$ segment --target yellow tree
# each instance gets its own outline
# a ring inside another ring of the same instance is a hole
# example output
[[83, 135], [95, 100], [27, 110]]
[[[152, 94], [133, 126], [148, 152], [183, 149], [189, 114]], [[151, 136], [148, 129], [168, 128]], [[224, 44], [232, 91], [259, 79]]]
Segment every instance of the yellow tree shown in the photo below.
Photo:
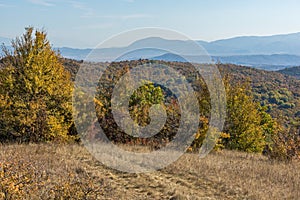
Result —
[[52, 49], [45, 32], [35, 30], [29, 26], [23, 36], [17, 39], [12, 42], [12, 52], [6, 48], [3, 48], [5, 55], [2, 60], [3, 66], [0, 72], [0, 99], [4, 103], [0, 105], [1, 115], [1, 125], [2, 139], [16, 139], [22, 141], [32, 141], [36, 142], [41, 141], [57, 140], [64, 141], [70, 139], [68, 135], [68, 131], [72, 123], [71, 112], [71, 105], [72, 83], [70, 79], [70, 75], [64, 68], [59, 59], [59, 55]]
[[266, 138], [264, 130], [264, 123], [262, 123], [262, 116], [258, 108], [259, 108], [258, 104], [254, 101], [251, 92], [250, 85], [246, 83], [240, 83], [233, 86], [227, 83], [227, 118], [225, 126], [225, 132], [231, 136], [224, 140], [226, 147], [230, 149], [235, 149], [243, 151], [252, 152], [262, 152], [266, 144]]

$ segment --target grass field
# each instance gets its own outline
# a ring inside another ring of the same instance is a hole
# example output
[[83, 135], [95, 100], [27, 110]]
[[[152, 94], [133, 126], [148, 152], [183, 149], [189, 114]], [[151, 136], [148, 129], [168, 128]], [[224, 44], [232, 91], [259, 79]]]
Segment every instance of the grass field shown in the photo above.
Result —
[[159, 171], [141, 174], [130, 174], [116, 171], [106, 167], [92, 157], [84, 147], [77, 145], [63, 145], [43, 144], [15, 145], [0, 145], [0, 199], [126, 199], [300, 199], [300, 162], [284, 163], [271, 161], [264, 157], [259, 155], [228, 151], [213, 153], [202, 159], [195, 154], [185, 154], [178, 161]]

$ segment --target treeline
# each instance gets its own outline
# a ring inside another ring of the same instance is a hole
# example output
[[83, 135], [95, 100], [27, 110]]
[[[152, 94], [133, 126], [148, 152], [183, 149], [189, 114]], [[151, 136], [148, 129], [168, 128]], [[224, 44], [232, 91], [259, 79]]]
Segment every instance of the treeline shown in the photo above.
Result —
[[[27, 28], [25, 34], [12, 42], [13, 51], [3, 47], [4, 56], [1, 60], [0, 79], [0, 142], [64, 142], [81, 141], [75, 129], [72, 117], [72, 94], [75, 75], [79, 66], [79, 62], [62, 59], [59, 54], [52, 49], [45, 32]], [[111, 106], [111, 98], [114, 87], [119, 79], [131, 69], [139, 65], [148, 63], [169, 65], [182, 74], [192, 86], [198, 99], [201, 112], [199, 118], [199, 127], [189, 151], [197, 151], [202, 144], [207, 132], [211, 113], [209, 92], [205, 82], [194, 68], [189, 63], [170, 63], [159, 61], [140, 60], [134, 61], [113, 62], [108, 65], [98, 64], [107, 69], [99, 80], [95, 102], [98, 120], [107, 137], [115, 143], [124, 143], [149, 145], [155, 148], [160, 148], [168, 143], [176, 134], [180, 121], [181, 114], [177, 99], [166, 87], [148, 82], [141, 87], [130, 97], [129, 110], [132, 119], [142, 127], [150, 123], [149, 112], [150, 107], [155, 104], [161, 104], [167, 113], [167, 121], [159, 133], [150, 138], [143, 139], [130, 136], [123, 131], [116, 123], [113, 116]], [[282, 105], [279, 109], [284, 109], [289, 102], [289, 97], [283, 95], [293, 96], [289, 92], [284, 90], [268, 94], [267, 101], [260, 103], [256, 101], [258, 93], [253, 93], [253, 83], [249, 80], [238, 79], [234, 76], [229, 75], [221, 70], [224, 75], [223, 80], [225, 85], [227, 100], [227, 114], [224, 129], [217, 141], [216, 149], [224, 148], [250, 152], [263, 152], [272, 157], [284, 159], [291, 159], [299, 156], [300, 149], [299, 130], [296, 125], [287, 127], [271, 115], [270, 101], [280, 99]], [[85, 136], [93, 140], [102, 139], [87, 132]], [[291, 107], [295, 107], [299, 105], [294, 98]]]

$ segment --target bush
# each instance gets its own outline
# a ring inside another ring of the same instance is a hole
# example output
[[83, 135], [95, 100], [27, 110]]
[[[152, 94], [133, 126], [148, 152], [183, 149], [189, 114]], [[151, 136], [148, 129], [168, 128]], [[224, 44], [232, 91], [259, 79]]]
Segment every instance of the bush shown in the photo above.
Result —
[[273, 136], [272, 141], [273, 139], [273, 143], [272, 145], [268, 150], [267, 155], [272, 159], [287, 161], [290, 161], [294, 159], [299, 159], [300, 157], [300, 136], [299, 127], [294, 126], [288, 129], [283, 129], [285, 128], [281, 127], [278, 129], [278, 133]]

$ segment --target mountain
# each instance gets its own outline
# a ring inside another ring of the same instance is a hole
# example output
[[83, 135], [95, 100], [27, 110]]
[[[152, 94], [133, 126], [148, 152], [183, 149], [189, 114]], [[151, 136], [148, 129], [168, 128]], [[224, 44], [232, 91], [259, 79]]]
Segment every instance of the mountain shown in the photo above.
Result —
[[269, 54], [285, 54], [300, 55], [300, 33], [293, 33], [291, 34], [287, 34], [268, 36], [246, 36], [238, 37], [227, 39], [219, 40], [211, 42], [206, 46], [203, 44], [209, 53], [213, 55], [246, 55]]
[[183, 62], [189, 62], [186, 59], [181, 56], [177, 55], [178, 54], [167, 53], [162, 55], [161, 55], [150, 58], [152, 60], [157, 60], [168, 61]]
[[[271, 55], [247, 55], [225, 56], [212, 56], [212, 60], [213, 60], [218, 63], [227, 63], [246, 66], [272, 71], [280, 70], [288, 67], [292, 67], [298, 65], [300, 65], [300, 56], [294, 55], [278, 54], [275, 54]], [[168, 53], [161, 55], [150, 58], [150, 59], [155, 60], [171, 61], [182, 62], [189, 62], [190, 59], [191, 60], [197, 63], [200, 59], [201, 62], [201, 57], [197, 56], [182, 56], [170, 53]], [[187, 57], [189, 60], [186, 59]]]
[[[200, 41], [192, 42], [194, 41], [174, 40], [169, 40], [157, 37], [152, 37], [139, 40], [134, 42], [126, 47], [94, 49], [83, 49], [61, 48], [59, 49], [64, 57], [81, 60], [86, 58], [91, 51], [93, 53], [87, 59], [91, 61], [113, 61], [143, 59], [151, 58], [159, 60], [174, 61], [184, 61], [174, 54], [184, 55], [190, 58], [196, 58], [196, 56], [211, 55], [213, 60], [225, 63], [230, 63], [262, 68], [262, 69], [275, 70], [281, 69], [288, 67], [300, 65], [300, 32], [291, 34], [268, 36], [244, 36], [210, 42]], [[122, 52], [127, 52], [122, 56]]]
[[280, 54], [273, 54], [271, 55], [246, 55], [224, 56], [213, 56], [213, 59], [218, 62], [224, 63], [228, 63], [240, 65], [248, 66], [256, 68], [261, 69], [272, 71], [283, 69], [287, 67], [291, 67], [295, 66], [300, 65], [300, 56], [296, 55]]
[[93, 50], [91, 49], [78, 49], [66, 47], [63, 47], [59, 48], [54, 48], [54, 50], [59, 51], [63, 57], [77, 60], [84, 60], [88, 54]]
[[[290, 34], [267, 36], [248, 36], [236, 37], [228, 39], [218, 40], [210, 42], [200, 41], [195, 41], [198, 45], [202, 46], [209, 55], [214, 56], [222, 56], [245, 55], [262, 55], [281, 54], [300, 55], [300, 32]], [[157, 37], [150, 37], [134, 42], [126, 48], [132, 49], [130, 48], [138, 49], [146, 47], [149, 48], [153, 48], [154, 47], [164, 49], [169, 49], [173, 50], [178, 53], [188, 55], [193, 55], [198, 48], [193, 41], [185, 40], [169, 40]], [[173, 51], [168, 53], [174, 53]]]
[[[219, 40], [208, 42], [204, 41], [176, 40], [172, 40], [156, 37], [150, 37], [136, 41], [129, 45], [124, 47], [118, 47], [95, 49], [80, 49], [64, 47], [55, 49], [60, 52], [63, 57], [79, 60], [85, 60], [98, 62], [127, 60], [146, 59], [186, 62], [187, 60], [195, 62], [211, 62], [211, 60], [223, 63], [230, 63], [240, 65], [250, 66], [256, 68], [271, 70], [279, 70], [287, 67], [300, 66], [300, 33], [268, 36], [245, 36]], [[0, 42], [4, 42], [5, 44], [9, 44], [9, 38], [0, 38]]]
[[134, 42], [126, 47], [118, 47], [95, 49], [81, 49], [61, 48], [59, 49], [61, 53], [64, 57], [78, 60], [87, 58], [87, 60], [92, 61], [99, 61], [97, 62], [106, 61], [112, 61], [129, 60], [144, 59], [162, 55], [171, 51], [174, 53], [182, 55], [192, 55], [196, 54], [206, 55], [205, 49], [201, 47], [196, 43], [192, 41], [173, 40], [169, 40], [157, 37], [150, 37], [148, 38], [142, 39]]

